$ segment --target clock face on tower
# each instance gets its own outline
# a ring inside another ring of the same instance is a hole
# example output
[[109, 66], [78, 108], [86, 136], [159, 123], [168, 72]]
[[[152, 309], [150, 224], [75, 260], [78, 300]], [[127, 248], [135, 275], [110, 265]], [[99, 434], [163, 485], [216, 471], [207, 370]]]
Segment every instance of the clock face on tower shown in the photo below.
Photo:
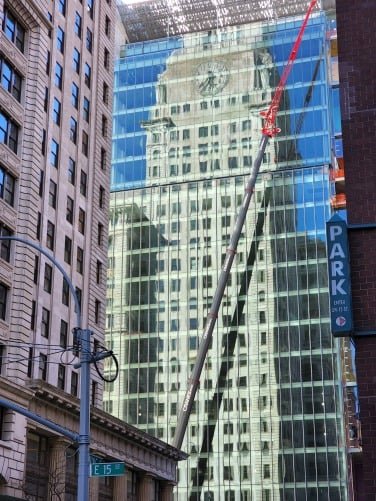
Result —
[[229, 72], [225, 64], [219, 61], [209, 61], [200, 64], [197, 68], [196, 73], [196, 85], [199, 92], [204, 96], [214, 95], [220, 92], [224, 88], [227, 83], [229, 79]]

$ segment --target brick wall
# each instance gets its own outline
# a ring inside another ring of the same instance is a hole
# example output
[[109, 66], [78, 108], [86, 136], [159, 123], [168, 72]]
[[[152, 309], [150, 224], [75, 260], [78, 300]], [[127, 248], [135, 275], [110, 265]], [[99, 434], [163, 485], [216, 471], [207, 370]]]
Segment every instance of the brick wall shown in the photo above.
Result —
[[[341, 102], [346, 180], [348, 219], [350, 224], [376, 223], [376, 88], [376, 66], [374, 56], [376, 44], [376, 0], [338, 0], [337, 5], [338, 39], [339, 47], [339, 65], [341, 88]], [[356, 337], [356, 361], [359, 387], [360, 415], [362, 425], [363, 453], [359, 461], [354, 463], [355, 500], [360, 501], [376, 500], [376, 337]], [[376, 228], [364, 230], [350, 230], [350, 247], [355, 331], [376, 331]]]

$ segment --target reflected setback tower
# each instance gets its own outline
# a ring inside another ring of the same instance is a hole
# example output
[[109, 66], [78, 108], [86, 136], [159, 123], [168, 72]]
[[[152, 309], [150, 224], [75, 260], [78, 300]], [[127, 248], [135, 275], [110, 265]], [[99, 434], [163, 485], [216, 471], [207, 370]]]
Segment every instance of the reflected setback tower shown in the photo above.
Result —
[[[119, 417], [171, 442], [177, 417], [214, 289], [251, 165], [258, 148], [262, 124], [259, 112], [267, 108], [302, 19], [287, 19], [277, 24], [257, 23], [127, 45], [115, 71], [113, 158], [110, 227], [107, 335], [121, 359], [122, 377], [105, 392], [105, 408]], [[269, 143], [228, 284], [183, 447], [191, 456], [186, 464], [180, 466], [176, 499], [235, 500], [348, 499], [338, 370], [339, 347], [329, 332], [325, 236], [325, 221], [330, 215], [330, 135], [329, 84], [326, 35], [332, 23], [323, 13], [311, 20], [285, 92], [278, 124], [283, 133]]]

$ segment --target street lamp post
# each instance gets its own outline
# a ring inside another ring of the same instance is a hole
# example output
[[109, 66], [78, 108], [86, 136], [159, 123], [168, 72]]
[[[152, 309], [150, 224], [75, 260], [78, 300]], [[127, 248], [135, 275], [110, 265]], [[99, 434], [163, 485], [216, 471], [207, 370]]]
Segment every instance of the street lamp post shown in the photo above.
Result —
[[[51, 253], [39, 245], [22, 237], [16, 236], [0, 236], [0, 240], [12, 240], [33, 248], [49, 259], [59, 270], [67, 282], [73, 297], [75, 305], [77, 328], [78, 337], [81, 343], [80, 358], [80, 363], [76, 365], [81, 368], [80, 401], [80, 419], [78, 440], [79, 458], [78, 474], [77, 501], [89, 501], [89, 459], [90, 437], [90, 364], [92, 360], [90, 348], [90, 341], [91, 331], [87, 329], [82, 329], [81, 308], [75, 289], [69, 277], [64, 269]], [[34, 415], [35, 420], [41, 422], [40, 416]], [[33, 414], [29, 412], [29, 417], [33, 418]], [[47, 419], [44, 424], [48, 425]], [[72, 437], [77, 437], [73, 433]], [[11, 407], [16, 410], [15, 406]]]

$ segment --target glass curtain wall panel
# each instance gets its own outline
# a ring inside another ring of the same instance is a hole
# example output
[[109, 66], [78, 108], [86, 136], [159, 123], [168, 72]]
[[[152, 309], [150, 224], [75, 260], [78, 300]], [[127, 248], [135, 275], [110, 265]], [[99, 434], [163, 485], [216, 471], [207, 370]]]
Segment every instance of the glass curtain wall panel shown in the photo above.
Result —
[[[107, 336], [120, 360], [120, 377], [105, 390], [105, 408], [124, 420], [171, 444], [178, 415], [235, 219], [243, 199], [245, 184], [260, 141], [261, 110], [267, 108], [302, 20], [288, 19], [278, 23], [235, 26], [169, 39], [127, 45], [116, 69], [107, 310]], [[268, 144], [222, 304], [183, 445], [191, 457], [180, 465], [175, 500], [275, 501], [328, 499], [346, 501], [346, 474], [339, 367], [339, 348], [330, 333], [329, 324], [325, 222], [330, 216], [329, 164], [331, 156], [327, 66], [326, 17], [320, 14], [311, 20], [285, 90], [278, 121], [282, 133]]]

